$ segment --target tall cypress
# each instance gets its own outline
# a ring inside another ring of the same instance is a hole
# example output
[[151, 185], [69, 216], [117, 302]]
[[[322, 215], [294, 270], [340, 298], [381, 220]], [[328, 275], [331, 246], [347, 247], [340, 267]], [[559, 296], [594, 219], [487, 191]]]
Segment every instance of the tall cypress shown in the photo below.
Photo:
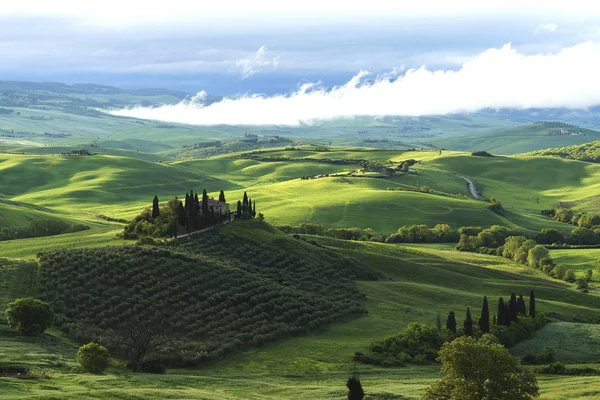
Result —
[[180, 201], [178, 203], [177, 215], [178, 213], [178, 221], [179, 225], [183, 226], [186, 225], [187, 216], [186, 213], [183, 203]]
[[253, 201], [253, 209], [252, 216], [255, 217], [256, 217], [256, 203], [257, 202]]
[[207, 193], [205, 189], [203, 190], [202, 199], [202, 217], [203, 225], [206, 225], [208, 221], [209, 213], [209, 201]]
[[493, 316], [493, 325], [496, 325], [497, 323], [497, 318], [495, 314]]
[[466, 318], [463, 324], [463, 331], [466, 336], [472, 336], [473, 334], [473, 323], [470, 311], [470, 308], [467, 308]]
[[455, 335], [456, 333], [456, 322], [455, 315], [454, 311], [450, 311], [447, 318], [446, 328], [453, 332]]
[[243, 209], [241, 201], [238, 200], [237, 205], [236, 219], [238, 219], [242, 218]]
[[509, 303], [508, 312], [509, 319], [508, 324], [517, 320], [518, 312], [518, 308], [517, 301], [515, 293], [512, 293], [511, 296]]
[[199, 194], [195, 193], [194, 198], [194, 203], [193, 201], [194, 207], [194, 215], [195, 219], [198, 215], [199, 217], [199, 210], [200, 208], [198, 195]]
[[248, 208], [248, 197], [246, 192], [244, 192], [244, 194], [242, 204], [242, 210], [243, 212], [247, 212]]
[[251, 198], [248, 198], [248, 204], [247, 213], [249, 217], [252, 217], [252, 202]]
[[157, 196], [155, 196], [153, 200], [152, 217], [153, 219], [158, 218], [160, 214], [159, 205], [159, 200]]
[[527, 314], [526, 307], [524, 299], [522, 295], [521, 294], [517, 300], [518, 314], [528, 315]]
[[221, 189], [219, 196], [219, 200], [217, 201], [222, 202], [224, 202], [225, 204], [226, 201], [224, 193], [225, 192]]
[[508, 319], [506, 315], [507, 314], [505, 305], [502, 297], [499, 298], [498, 307], [498, 311], [497, 324], [500, 325], [507, 325], [507, 321]]
[[535, 318], [536, 314], [535, 296], [533, 290], [531, 290], [529, 301], [529, 314], [530, 316]]
[[481, 314], [478, 324], [483, 333], [488, 333], [490, 328], [489, 313], [488, 301], [486, 296], [484, 296]]

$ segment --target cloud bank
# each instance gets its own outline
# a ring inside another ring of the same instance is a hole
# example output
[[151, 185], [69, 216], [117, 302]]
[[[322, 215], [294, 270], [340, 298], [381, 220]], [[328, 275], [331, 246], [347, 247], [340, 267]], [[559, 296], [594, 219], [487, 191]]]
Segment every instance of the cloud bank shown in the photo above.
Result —
[[245, 79], [255, 74], [260, 72], [266, 68], [276, 68], [278, 64], [278, 57], [274, 57], [270, 59], [266, 57], [267, 48], [263, 44], [252, 57], [245, 59], [238, 60], [236, 63], [236, 67], [240, 68], [242, 75], [242, 79]]
[[500, 48], [489, 49], [467, 61], [457, 70], [430, 70], [423, 66], [417, 69], [409, 69], [402, 75], [386, 74], [366, 80], [369, 72], [361, 71], [345, 84], [331, 88], [324, 88], [316, 84], [305, 84], [293, 93], [270, 96], [245, 95], [204, 106], [201, 94], [175, 105], [168, 105], [151, 108], [139, 107], [107, 111], [114, 115], [198, 125], [296, 125], [318, 121], [359, 116], [404, 116], [441, 115], [464, 112], [473, 112], [486, 108], [526, 108], [549, 107], [585, 108], [600, 103], [600, 45], [593, 42], [585, 42], [556, 53], [529, 55], [521, 54], [508, 43]]

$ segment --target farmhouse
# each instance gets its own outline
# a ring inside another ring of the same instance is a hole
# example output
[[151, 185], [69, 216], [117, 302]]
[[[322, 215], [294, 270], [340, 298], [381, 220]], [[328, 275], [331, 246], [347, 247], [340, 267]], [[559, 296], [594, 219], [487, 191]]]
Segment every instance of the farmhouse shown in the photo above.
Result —
[[[229, 204], [225, 202], [221, 202], [213, 199], [209, 199], [208, 202], [208, 208], [210, 211], [211, 209], [214, 214], [219, 215], [229, 215], [230, 210], [229, 205]], [[202, 201], [200, 201], [199, 204], [199, 209], [200, 215], [202, 212]]]

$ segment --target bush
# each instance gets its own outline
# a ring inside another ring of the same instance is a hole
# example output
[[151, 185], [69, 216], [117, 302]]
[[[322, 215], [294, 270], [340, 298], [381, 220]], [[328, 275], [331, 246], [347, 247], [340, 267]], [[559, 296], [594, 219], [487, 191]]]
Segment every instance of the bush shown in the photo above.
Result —
[[577, 286], [577, 289], [587, 289], [588, 287], [588, 281], [584, 278], [578, 278], [576, 282]]
[[146, 358], [141, 362], [140, 367], [140, 371], [147, 373], [161, 374], [165, 374], [165, 367], [161, 360], [157, 358]]
[[571, 270], [567, 270], [564, 277], [564, 280], [568, 282], [573, 283], [576, 281], [576, 277], [575, 273]]
[[476, 156], [491, 157], [493, 157], [493, 155], [486, 151], [476, 151], [471, 154], [472, 156]]
[[18, 330], [20, 334], [31, 335], [39, 335], [52, 325], [54, 318], [54, 312], [49, 304], [30, 297], [28, 298], [21, 298], [9, 303], [6, 312], [8, 325]]
[[109, 354], [107, 349], [103, 346], [93, 342], [87, 344], [80, 347], [77, 353], [76, 359], [78, 364], [87, 372], [97, 374], [103, 372], [108, 365], [109, 361]]

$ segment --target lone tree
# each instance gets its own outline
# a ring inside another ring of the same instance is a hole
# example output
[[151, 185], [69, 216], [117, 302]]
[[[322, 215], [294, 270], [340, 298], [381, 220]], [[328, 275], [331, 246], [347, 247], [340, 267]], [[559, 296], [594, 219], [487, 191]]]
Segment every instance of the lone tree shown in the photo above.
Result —
[[456, 334], [456, 327], [457, 323], [456, 322], [455, 315], [454, 311], [450, 311], [447, 318], [446, 328], [448, 329], [455, 334]]
[[153, 200], [152, 214], [152, 218], [155, 219], [159, 217], [160, 216], [159, 201], [158, 197], [156, 195]]
[[482, 308], [480, 318], [478, 322], [478, 324], [480, 328], [483, 333], [488, 333], [490, 328], [489, 313], [488, 301], [486, 295], [485, 297], [484, 295]]
[[535, 318], [536, 314], [536, 310], [535, 299], [534, 290], [531, 290], [530, 294], [529, 303], [529, 314], [530, 316]]
[[17, 299], [8, 304], [6, 311], [7, 321], [8, 325], [18, 330], [19, 333], [32, 336], [39, 335], [52, 325], [54, 318], [54, 312], [50, 305], [47, 303], [31, 297]]
[[87, 344], [80, 347], [77, 353], [76, 358], [79, 365], [87, 372], [97, 374], [102, 372], [108, 366], [109, 360], [109, 351], [103, 346], [93, 342]]
[[219, 196], [219, 200], [217, 201], [222, 202], [226, 202], [226, 200], [225, 195], [223, 190], [221, 189]]
[[467, 308], [466, 318], [463, 324], [463, 330], [464, 334], [468, 336], [472, 336], [473, 334], [473, 323], [470, 311], [470, 308]]
[[130, 322], [121, 333], [121, 346], [126, 348], [129, 353], [131, 367], [133, 372], [137, 372], [143, 360], [148, 354], [157, 349], [172, 342], [171, 338], [164, 326], [164, 320], [159, 321], [145, 320], [136, 315]]
[[348, 396], [348, 400], [362, 400], [364, 397], [364, 392], [362, 386], [358, 377], [354, 375], [348, 379], [346, 386], [349, 390]]
[[473, 337], [463, 336], [445, 344], [440, 348], [438, 360], [443, 364], [441, 370], [444, 376], [442, 380], [428, 388], [423, 398], [427, 400], [453, 399], [470, 400], [492, 399], [499, 400], [529, 400], [539, 396], [539, 390], [535, 376], [532, 371], [525, 371], [521, 368], [518, 358], [512, 356], [504, 346], [493, 341], [487, 334], [478, 340]]

